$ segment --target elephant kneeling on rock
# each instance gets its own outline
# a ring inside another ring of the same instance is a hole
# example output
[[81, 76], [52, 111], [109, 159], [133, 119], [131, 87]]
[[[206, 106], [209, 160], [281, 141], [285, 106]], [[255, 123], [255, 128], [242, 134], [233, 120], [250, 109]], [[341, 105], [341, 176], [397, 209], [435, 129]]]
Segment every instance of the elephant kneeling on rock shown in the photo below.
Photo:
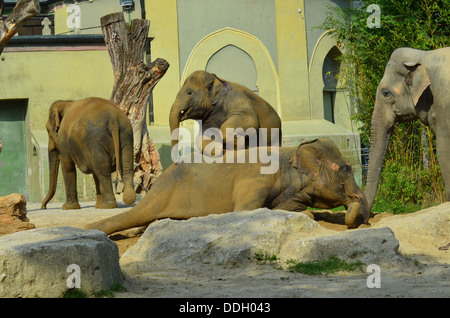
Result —
[[50, 106], [49, 117], [46, 127], [48, 132], [48, 147], [50, 175], [49, 190], [41, 205], [41, 209], [45, 209], [47, 204], [53, 197], [56, 191], [58, 172], [60, 163], [64, 179], [66, 194], [66, 201], [63, 205], [63, 209], [79, 209], [80, 205], [78, 201], [76, 178], [76, 166], [85, 174], [93, 174], [97, 195], [96, 208], [106, 209], [118, 207], [112, 187], [111, 174], [117, 169], [122, 177], [124, 185], [123, 200], [125, 204], [130, 205], [135, 202], [136, 196], [133, 185], [134, 164], [133, 155], [133, 133], [131, 123], [125, 114], [121, 112], [116, 105], [106, 99], [92, 97], [77, 101], [57, 101]]
[[[256, 143], [260, 146], [271, 146], [272, 142], [281, 145], [281, 120], [274, 108], [265, 100], [244, 86], [221, 79], [214, 74], [199, 70], [189, 75], [177, 95], [170, 112], [169, 121], [172, 138], [172, 148], [178, 144], [178, 130], [181, 122], [190, 119], [201, 121], [201, 140], [197, 140], [199, 148], [204, 151], [206, 147], [219, 143], [218, 149], [242, 149], [234, 137], [236, 136], [247, 137], [251, 139], [257, 139]], [[216, 134], [210, 135], [211, 131], [220, 132], [221, 141], [215, 140]], [[253, 146], [247, 140], [245, 147]]]
[[[351, 166], [345, 160], [334, 143], [327, 139], [320, 139], [310, 142], [303, 143], [297, 148], [281, 148], [271, 151], [279, 151], [278, 168], [270, 174], [261, 174], [261, 168], [266, 164], [258, 163], [205, 163], [190, 163], [182, 162], [172, 165], [160, 175], [144, 198], [134, 207], [123, 213], [85, 226], [86, 229], [98, 229], [108, 234], [135, 227], [145, 226], [155, 220], [165, 218], [182, 219], [237, 211], [252, 210], [264, 207], [292, 211], [304, 211], [307, 207], [324, 208], [332, 208], [344, 205], [347, 209], [345, 222], [350, 229], [368, 222], [369, 214], [367, 201], [364, 194], [355, 181]], [[247, 157], [251, 149], [243, 150]]]

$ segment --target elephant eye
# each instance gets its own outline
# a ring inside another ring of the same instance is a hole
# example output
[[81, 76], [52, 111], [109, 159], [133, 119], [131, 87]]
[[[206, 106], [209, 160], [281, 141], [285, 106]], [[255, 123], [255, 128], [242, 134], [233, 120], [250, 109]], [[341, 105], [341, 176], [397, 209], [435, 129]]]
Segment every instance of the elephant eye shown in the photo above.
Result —
[[389, 90], [385, 89], [384, 88], [381, 92], [384, 97], [387, 98], [391, 98], [393, 95]]
[[192, 96], [193, 94], [193, 92], [192, 91], [188, 91], [187, 94], [188, 96]]
[[343, 166], [342, 169], [345, 173], [349, 173], [351, 170], [352, 169], [350, 165], [347, 164]]

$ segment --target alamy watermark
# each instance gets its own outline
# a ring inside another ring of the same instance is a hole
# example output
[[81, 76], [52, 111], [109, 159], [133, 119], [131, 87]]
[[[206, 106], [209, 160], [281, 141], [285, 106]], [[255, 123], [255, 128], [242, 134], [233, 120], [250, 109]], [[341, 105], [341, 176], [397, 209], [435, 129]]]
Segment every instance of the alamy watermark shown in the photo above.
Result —
[[76, 288], [81, 288], [81, 271], [79, 265], [75, 264], [71, 264], [67, 266], [66, 271], [71, 274], [69, 276], [66, 281], [67, 287], [67, 288], [71, 289]]
[[70, 29], [80, 29], [81, 27], [81, 10], [79, 5], [74, 4], [70, 4], [67, 8], [67, 12], [69, 13], [67, 20], [67, 27]]
[[368, 277], [366, 281], [366, 284], [368, 288], [381, 288], [381, 269], [379, 265], [375, 264], [371, 264], [366, 268], [366, 273], [371, 273]]
[[[260, 168], [261, 174], [273, 174], [277, 172], [279, 167], [279, 128], [271, 128], [269, 133], [269, 129], [265, 128], [261, 128], [257, 130], [254, 128], [249, 128], [245, 130], [242, 128], [226, 128], [225, 133], [225, 140], [221, 130], [217, 128], [208, 128], [193, 140], [189, 129], [181, 127], [176, 129], [172, 133], [172, 139], [179, 142], [172, 148], [171, 155], [172, 161], [176, 163], [182, 162], [189, 163], [254, 163], [269, 164]], [[190, 144], [194, 143], [196, 147], [196, 151], [180, 156], [180, 142], [191, 145]], [[202, 121], [197, 121], [202, 132]], [[245, 148], [248, 144], [248, 149]], [[270, 137], [270, 144], [268, 140]]]
[[372, 28], [381, 28], [381, 10], [379, 5], [375, 4], [371, 4], [367, 7], [366, 11], [367, 13], [371, 13], [369, 17], [367, 19], [367, 27]]

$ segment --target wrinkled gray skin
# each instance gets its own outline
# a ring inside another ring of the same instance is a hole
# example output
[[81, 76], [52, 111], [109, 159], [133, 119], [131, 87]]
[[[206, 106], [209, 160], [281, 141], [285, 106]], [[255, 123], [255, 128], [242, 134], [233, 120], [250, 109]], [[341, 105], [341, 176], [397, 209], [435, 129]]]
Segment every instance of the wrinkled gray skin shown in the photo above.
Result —
[[97, 193], [96, 208], [108, 209], [118, 207], [112, 187], [111, 174], [117, 169], [122, 177], [124, 185], [123, 199], [125, 204], [130, 205], [135, 202], [136, 195], [133, 185], [134, 162], [133, 155], [133, 133], [131, 124], [127, 116], [120, 111], [116, 105], [105, 99], [91, 97], [77, 101], [57, 101], [50, 106], [49, 117], [46, 125], [49, 139], [48, 149], [49, 159], [49, 190], [41, 205], [41, 209], [45, 209], [47, 204], [54, 196], [57, 184], [59, 166], [60, 162], [64, 179], [66, 194], [66, 201], [63, 205], [63, 209], [80, 209], [77, 194], [77, 188], [76, 165], [84, 174], [93, 174]]
[[[214, 74], [203, 71], [196, 71], [189, 76], [178, 93], [170, 111], [169, 120], [170, 128], [172, 136], [175, 129], [179, 128], [180, 122], [188, 119], [201, 120], [203, 133], [210, 128], [215, 128], [220, 129], [223, 137], [223, 146], [225, 150], [228, 141], [230, 149], [237, 149], [235, 138], [227, 141], [226, 134], [226, 128], [241, 128], [245, 131], [250, 128], [254, 128], [258, 134], [258, 128], [268, 128], [267, 140], [258, 141], [258, 145], [271, 146], [272, 137], [271, 132], [271, 128], [279, 128], [279, 137], [277, 141], [281, 146], [281, 120], [276, 112], [269, 103], [247, 88], [241, 85], [223, 80], [219, 78]], [[212, 141], [207, 140], [203, 140], [200, 148], [203, 150], [207, 144]], [[172, 140], [172, 146], [177, 145], [177, 140]]]
[[431, 128], [436, 137], [436, 151], [446, 189], [446, 199], [450, 202], [450, 55], [450, 48], [445, 48], [429, 51], [424, 51], [407, 48], [400, 48], [393, 52], [386, 66], [384, 75], [378, 86], [374, 111], [372, 119], [371, 134], [371, 143], [367, 184], [365, 192], [370, 209], [374, 201], [387, 147], [396, 123], [419, 119], [423, 123]]
[[[327, 139], [320, 139], [315, 141], [304, 143], [297, 148], [280, 148], [279, 169], [275, 174], [261, 174], [260, 170], [262, 163], [189, 163], [183, 162], [172, 165], [160, 175], [144, 198], [135, 207], [121, 214], [87, 225], [85, 229], [97, 229], [109, 234], [130, 228], [144, 226], [155, 220], [164, 218], [183, 219], [211, 214], [218, 214], [236, 211], [252, 210], [263, 207], [293, 211], [304, 211], [307, 207], [332, 208], [344, 205], [347, 209], [345, 222], [350, 229], [367, 222], [369, 218], [368, 204], [364, 194], [355, 181], [351, 166], [345, 160], [334, 143]], [[244, 150], [247, 155], [249, 150]]]

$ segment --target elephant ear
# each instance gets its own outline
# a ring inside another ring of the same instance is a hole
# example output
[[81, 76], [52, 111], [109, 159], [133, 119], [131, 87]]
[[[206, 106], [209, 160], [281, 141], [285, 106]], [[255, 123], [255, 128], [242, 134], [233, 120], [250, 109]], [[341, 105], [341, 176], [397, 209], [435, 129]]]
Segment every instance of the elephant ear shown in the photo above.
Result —
[[207, 87], [209, 90], [210, 94], [210, 98], [212, 105], [215, 105], [221, 97], [222, 97], [226, 94], [231, 90], [231, 85], [227, 82], [223, 80], [218, 78], [215, 74], [211, 74], [211, 77]]
[[56, 101], [51, 107], [49, 115], [49, 122], [51, 126], [51, 130], [52, 129], [57, 133], [59, 130], [62, 118], [63, 118], [63, 114], [65, 107], [69, 101]]
[[316, 180], [319, 174], [322, 164], [323, 158], [322, 154], [318, 151], [314, 145], [315, 139], [314, 141], [303, 143], [299, 146], [293, 155], [289, 158], [289, 163], [301, 173], [306, 175], [312, 179], [312, 180]]
[[56, 134], [59, 130], [62, 118], [62, 115], [57, 107], [53, 111], [52, 117], [53, 121], [52, 119], [53, 129], [55, 130]]
[[420, 63], [404, 63], [404, 65], [409, 71], [405, 78], [405, 83], [409, 88], [412, 99], [415, 106], [416, 106], [419, 100], [423, 93], [431, 84], [426, 69], [424, 65]]

